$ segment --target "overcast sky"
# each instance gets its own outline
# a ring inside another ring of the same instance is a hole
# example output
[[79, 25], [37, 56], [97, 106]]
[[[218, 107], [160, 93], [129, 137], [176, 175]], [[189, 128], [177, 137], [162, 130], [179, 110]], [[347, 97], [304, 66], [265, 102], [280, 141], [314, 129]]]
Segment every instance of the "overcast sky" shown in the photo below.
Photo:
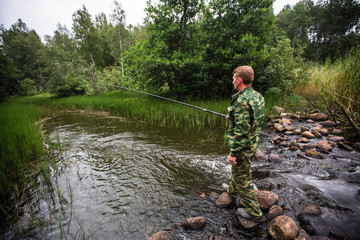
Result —
[[[4, 26], [8, 30], [20, 17], [29, 29], [34, 29], [43, 40], [44, 35], [52, 35], [57, 28], [57, 24], [59, 23], [66, 26], [70, 30], [72, 26], [72, 15], [84, 5], [88, 10], [94, 20], [95, 15], [104, 12], [108, 18], [110, 16], [114, 0], [0, 0], [0, 24]], [[121, 3], [126, 15], [126, 24], [130, 24], [135, 25], [142, 24], [145, 17], [146, 0], [117, 0]], [[286, 4], [294, 5], [300, 0], [276, 0], [274, 4], [274, 11], [276, 15]]]

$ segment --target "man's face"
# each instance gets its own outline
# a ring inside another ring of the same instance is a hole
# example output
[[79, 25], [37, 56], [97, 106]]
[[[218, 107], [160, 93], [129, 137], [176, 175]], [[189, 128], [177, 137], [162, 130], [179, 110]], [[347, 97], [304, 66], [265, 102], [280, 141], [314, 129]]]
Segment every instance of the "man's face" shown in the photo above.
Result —
[[235, 72], [233, 75], [233, 82], [232, 82], [234, 86], [234, 87], [237, 91], [237, 89], [240, 83], [240, 78], [237, 78]]

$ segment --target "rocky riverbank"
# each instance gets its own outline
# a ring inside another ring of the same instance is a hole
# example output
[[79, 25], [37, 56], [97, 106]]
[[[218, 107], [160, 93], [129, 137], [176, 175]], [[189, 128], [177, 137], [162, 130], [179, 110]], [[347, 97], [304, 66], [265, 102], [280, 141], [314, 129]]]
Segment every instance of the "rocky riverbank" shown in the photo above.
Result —
[[[355, 160], [344, 160], [339, 153], [355, 154], [359, 157], [360, 143], [355, 141], [350, 142], [343, 136], [344, 130], [334, 122], [329, 120], [327, 115], [320, 113], [314, 113], [304, 117], [299, 114], [286, 113], [283, 109], [279, 108], [279, 116], [271, 116], [268, 132], [276, 132], [263, 149], [259, 148], [253, 162], [282, 166], [290, 161], [304, 162], [309, 165], [328, 169], [329, 178], [341, 179], [356, 184], [360, 184], [360, 175], [357, 170], [360, 165], [360, 159]], [[256, 193], [260, 206], [266, 217], [266, 221], [260, 224], [243, 218], [237, 214], [236, 209], [243, 206], [240, 199], [233, 201], [226, 192], [218, 193], [212, 192], [207, 195], [203, 192], [200, 197], [211, 202], [219, 209], [229, 209], [229, 213], [235, 215], [240, 228], [244, 229], [244, 237], [251, 239], [303, 239], [307, 240], [349, 239], [346, 232], [340, 232], [336, 226], [331, 226], [330, 230], [320, 235], [316, 225], [320, 223], [323, 218], [328, 218], [328, 212], [322, 204], [305, 204], [296, 212], [289, 214], [289, 209], [283, 204], [279, 206], [282, 196], [265, 189], [267, 184], [260, 182], [259, 189]], [[150, 239], [172, 239], [170, 232], [179, 227], [189, 231], [198, 231], [205, 227], [207, 220], [203, 217], [195, 217], [183, 220], [176, 228], [172, 228], [154, 234]], [[203, 239], [234, 239], [215, 233], [211, 234], [205, 234]], [[252, 234], [255, 230], [258, 234]], [[360, 196], [360, 189], [357, 194]]]

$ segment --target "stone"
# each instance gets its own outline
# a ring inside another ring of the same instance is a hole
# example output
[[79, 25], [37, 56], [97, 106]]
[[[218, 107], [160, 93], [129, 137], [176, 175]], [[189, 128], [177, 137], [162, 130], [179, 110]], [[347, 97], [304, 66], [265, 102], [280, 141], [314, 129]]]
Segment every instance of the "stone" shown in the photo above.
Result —
[[302, 131], [300, 129], [296, 129], [292, 132], [296, 135], [301, 135]]
[[312, 133], [308, 131], [303, 131], [305, 132], [302, 132], [301, 136], [307, 138], [315, 138], [315, 137]]
[[319, 131], [320, 131], [321, 127], [322, 126], [316, 126], [312, 128], [312, 132]]
[[300, 137], [298, 140], [299, 143], [309, 143], [310, 141], [308, 138], [304, 137]]
[[347, 151], [353, 151], [353, 148], [349, 146], [342, 142], [338, 142], [337, 144], [339, 148], [343, 149]]
[[229, 207], [233, 204], [233, 200], [230, 195], [226, 192], [224, 192], [217, 198], [216, 202], [216, 206], [220, 208], [225, 208]]
[[292, 123], [290, 119], [286, 118], [282, 118], [280, 122], [282, 124], [286, 123], [286, 126], [290, 125]]
[[328, 120], [329, 121], [323, 121], [318, 123], [323, 127], [328, 127], [329, 128], [334, 127], [337, 125], [333, 122]]
[[315, 149], [316, 147], [316, 145], [310, 144], [302, 144], [304, 145], [299, 145], [300, 150], [302, 151], [306, 151], [310, 149]]
[[267, 215], [267, 220], [269, 223], [272, 219], [276, 219], [275, 218], [284, 214], [284, 210], [279, 206], [277, 205], [272, 206], [269, 210], [269, 211]]
[[287, 131], [283, 134], [288, 135], [293, 135], [294, 134], [293, 131]]
[[216, 201], [220, 195], [220, 194], [213, 192], [211, 192], [209, 196], [209, 200], [215, 203], [216, 203]]
[[285, 148], [289, 146], [288, 142], [284, 141], [280, 143], [279, 146], [281, 147], [285, 147]]
[[152, 235], [149, 239], [150, 240], [170, 240], [172, 239], [169, 233], [165, 231], [161, 231], [159, 232], [158, 232]]
[[312, 239], [307, 233], [304, 229], [301, 229], [297, 238], [293, 239], [296, 240], [312, 240]]
[[314, 121], [310, 119], [306, 120], [307, 123], [314, 123]]
[[267, 230], [269, 234], [270, 235], [276, 240], [288, 240], [293, 239], [297, 237], [299, 233], [299, 231], [298, 227], [294, 221], [294, 220], [287, 216], [283, 215], [281, 215], [272, 220], [268, 225]]
[[301, 126], [301, 132], [309, 131], [309, 128], [305, 126]]
[[311, 150], [307, 150], [305, 154], [307, 157], [316, 158], [321, 158], [319, 153], [317, 151]]
[[326, 114], [322, 113], [312, 113], [314, 114], [310, 114], [310, 119], [314, 121], [324, 121], [328, 119], [328, 116]]
[[195, 218], [190, 218], [183, 220], [181, 224], [184, 228], [189, 229], [197, 230], [203, 227], [205, 223], [206, 222], [204, 217], [193, 217]]
[[285, 109], [281, 107], [275, 106], [274, 108], [278, 113], [282, 113], [285, 112]]
[[321, 133], [317, 131], [313, 131], [312, 134], [317, 138], [322, 138], [323, 137]]
[[311, 239], [314, 240], [332, 240], [327, 236], [321, 236], [315, 235], [317, 236], [311, 236]]
[[274, 126], [274, 127], [277, 133], [278, 132], [283, 132], [284, 131], [284, 127], [280, 124], [279, 123], [275, 123]]
[[327, 140], [334, 142], [340, 142], [344, 141], [344, 137], [340, 136], [332, 136], [327, 138], [329, 139]]
[[302, 208], [301, 214], [304, 215], [321, 215], [321, 210], [319, 206], [317, 205], [310, 205], [306, 206], [303, 210]]
[[346, 240], [347, 238], [344, 234], [340, 232], [333, 229], [331, 229], [329, 233], [329, 237], [332, 238], [339, 240]]
[[283, 141], [289, 140], [287, 139], [289, 138], [282, 137], [278, 135], [279, 136], [275, 136], [272, 140], [272, 143], [277, 144]]
[[264, 153], [259, 149], [257, 149], [254, 157], [254, 160], [257, 161], [265, 162], [266, 161], [266, 157]]
[[238, 216], [237, 218], [241, 226], [247, 230], [250, 230], [255, 228], [259, 226], [261, 224], [252, 220], [243, 218]]
[[322, 128], [317, 131], [323, 135], [323, 136], [327, 136], [329, 134], [329, 130], [325, 128]]
[[292, 145], [290, 145], [289, 150], [292, 151], [296, 151], [300, 149], [296, 146]]
[[270, 162], [275, 163], [280, 163], [282, 162], [280, 156], [276, 154], [269, 154], [268, 159]]
[[278, 204], [279, 197], [278, 196], [278, 195], [270, 191], [261, 190], [263, 191], [261, 191], [255, 190], [256, 196], [258, 200], [260, 207], [262, 210], [267, 211], [273, 206]]
[[292, 131], [292, 132], [296, 129], [292, 126], [286, 126], [285, 129], [287, 131]]
[[324, 140], [323, 141], [319, 141], [316, 147], [319, 150], [323, 152], [328, 152], [332, 150], [334, 148], [330, 145], [332, 145], [332, 143]]
[[340, 129], [334, 129], [330, 132], [333, 134], [340, 134], [344, 132]]

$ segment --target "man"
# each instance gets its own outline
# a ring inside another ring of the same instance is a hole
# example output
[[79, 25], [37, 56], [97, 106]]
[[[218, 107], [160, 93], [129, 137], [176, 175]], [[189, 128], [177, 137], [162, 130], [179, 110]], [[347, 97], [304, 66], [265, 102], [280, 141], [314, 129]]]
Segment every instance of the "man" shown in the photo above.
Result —
[[255, 193], [254, 185], [252, 183], [251, 163], [259, 142], [259, 136], [264, 120], [264, 107], [265, 105], [263, 96], [251, 87], [254, 77], [254, 70], [249, 66], [238, 66], [233, 72], [233, 82], [234, 87], [238, 92], [232, 96], [232, 100], [231, 105], [228, 109], [228, 114], [229, 126], [227, 134], [228, 145], [230, 149], [228, 159], [232, 166], [232, 176], [227, 191], [231, 197], [235, 199], [238, 195], [241, 201], [246, 207], [237, 209], [240, 217], [252, 220], [256, 222], [262, 222], [264, 218], [257, 199]]

